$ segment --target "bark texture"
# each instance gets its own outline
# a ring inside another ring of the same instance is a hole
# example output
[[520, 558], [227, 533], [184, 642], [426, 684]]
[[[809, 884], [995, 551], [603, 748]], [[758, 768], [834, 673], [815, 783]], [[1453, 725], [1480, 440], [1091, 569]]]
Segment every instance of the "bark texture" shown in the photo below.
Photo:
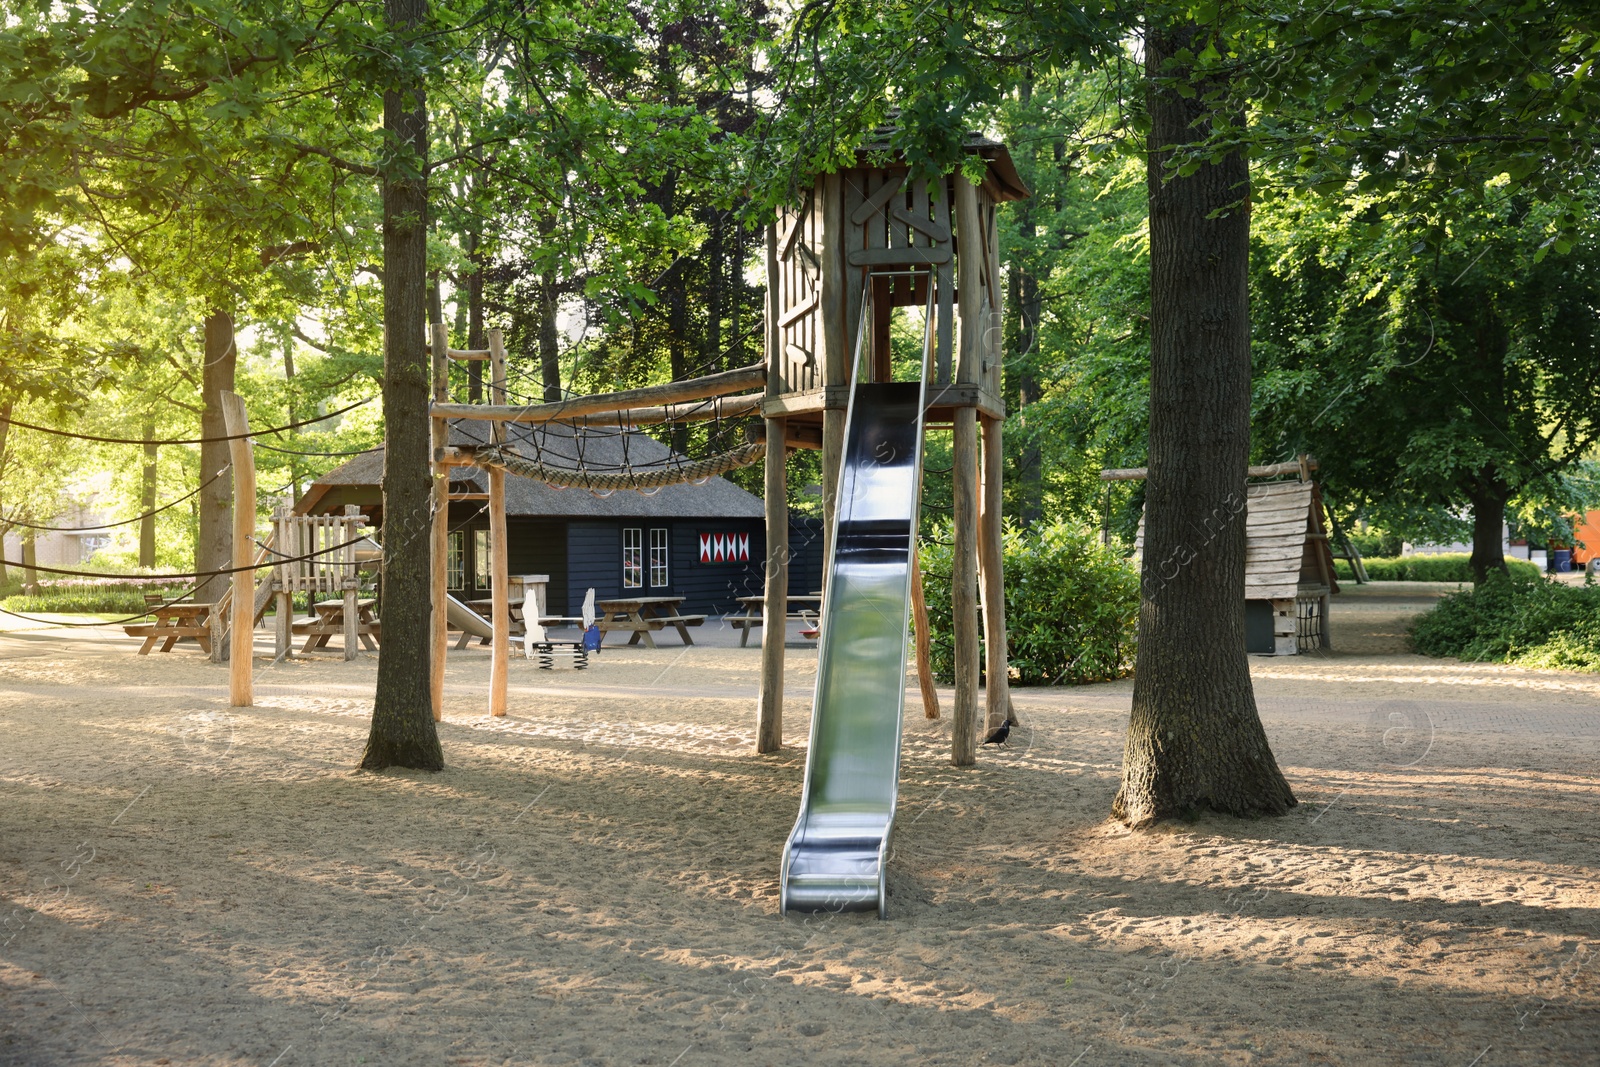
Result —
[[1138, 654], [1122, 784], [1113, 804], [1113, 815], [1135, 826], [1207, 809], [1236, 815], [1281, 814], [1297, 803], [1270, 750], [1254, 700], [1244, 643], [1245, 477], [1249, 451], [1250, 339], [1248, 308], [1249, 179], [1246, 158], [1235, 153], [1184, 178], [1167, 176], [1168, 148], [1206, 136], [1205, 86], [1188, 100], [1153, 79], [1187, 75], [1166, 62], [1183, 48], [1203, 49], [1197, 26], [1148, 27], [1145, 43], [1151, 124], [1148, 181], [1150, 212], [1152, 349], [1149, 454]]
[[1474, 527], [1470, 561], [1475, 583], [1482, 583], [1491, 572], [1507, 572], [1503, 544], [1505, 512], [1511, 493], [1492, 465], [1481, 472], [1473, 489], [1471, 501]]
[[[431, 710], [430, 611], [431, 446], [428, 415], [430, 363], [423, 344], [429, 282], [426, 274], [427, 188], [423, 169], [428, 141], [424, 93], [419, 79], [408, 85], [384, 91], [384, 121], [387, 163], [382, 182], [384, 222], [384, 319], [387, 337], [383, 389], [385, 433], [383, 546], [385, 557], [383, 617], [384, 635], [370, 735], [360, 766], [370, 771], [395, 766], [432, 770], [443, 769], [443, 756]], [[427, 11], [426, 0], [385, 0], [390, 27], [403, 33], [420, 28]]]
[[[202, 482], [213, 477], [230, 462], [225, 422], [221, 400], [221, 393], [234, 391], [237, 354], [232, 315], [225, 311], [213, 309], [204, 321], [204, 361], [202, 371], [202, 434], [200, 476]], [[195, 571], [202, 572], [224, 570], [231, 566], [232, 546], [231, 478], [217, 478], [199, 494]], [[203, 580], [194, 594], [196, 601], [215, 603], [222, 597], [229, 585], [230, 578], [224, 575]]]
[[144, 438], [140, 501], [142, 517], [139, 524], [139, 565], [144, 568], [153, 568], [155, 564], [156, 546], [156, 517], [151, 514], [156, 505], [158, 461], [158, 445], [154, 442], [155, 428], [153, 422], [146, 422], [143, 427]]

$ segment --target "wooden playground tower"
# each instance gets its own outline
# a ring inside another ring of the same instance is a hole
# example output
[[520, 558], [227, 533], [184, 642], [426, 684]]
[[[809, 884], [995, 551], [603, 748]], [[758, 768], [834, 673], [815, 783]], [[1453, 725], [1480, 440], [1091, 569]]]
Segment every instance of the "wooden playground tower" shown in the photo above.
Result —
[[[766, 441], [822, 450], [825, 537], [831, 543], [853, 363], [859, 349], [861, 381], [889, 381], [892, 375], [891, 322], [895, 307], [916, 306], [930, 311], [926, 426], [950, 428], [953, 436], [953, 617], [956, 674], [951, 756], [958, 766], [975, 761], [980, 600], [987, 642], [987, 723], [997, 725], [1009, 716], [1001, 542], [1002, 432], [1002, 293], [999, 283], [997, 215], [1000, 204], [1029, 196], [1003, 144], [970, 136], [965, 151], [985, 161], [985, 178], [975, 185], [959, 170], [931, 180], [913, 175], [880, 138], [858, 150], [855, 166], [818, 176], [796, 205], [781, 212], [766, 234], [766, 399], [762, 406]], [[788, 560], [785, 450], [768, 448], [765, 461], [767, 619], [784, 618]], [[782, 739], [784, 627], [771, 624], [764, 629], [757, 749], [776, 751]], [[915, 577], [912, 596], [921, 603], [920, 575]]]
[[[854, 360], [859, 350], [861, 381], [891, 380], [891, 320], [896, 307], [915, 306], [928, 310], [927, 425], [953, 434], [953, 612], [955, 679], [952, 759], [959, 766], [976, 761], [981, 610], [986, 641], [986, 722], [996, 726], [1010, 716], [1001, 553], [1002, 422], [998, 207], [1028, 195], [1003, 144], [971, 135], [965, 151], [985, 161], [985, 178], [975, 185], [958, 170], [935, 179], [918, 178], [880, 142], [861, 147], [854, 167], [821, 176], [766, 230], [766, 362], [687, 381], [528, 406], [507, 405], [505, 352], [499, 331], [491, 331], [489, 350], [451, 350], [445, 326], [432, 326], [434, 462], [432, 675], [434, 718], [441, 716], [447, 638], [445, 559], [451, 465], [487, 467], [493, 602], [490, 713], [505, 715], [509, 622], [503, 464], [492, 455], [506, 423], [623, 427], [745, 416], [763, 419], [767, 556], [761, 681], [757, 717], [757, 751], [780, 749], [789, 554], [786, 455], [792, 449], [821, 449], [825, 536], [830, 547]], [[489, 404], [452, 403], [448, 369], [452, 359], [489, 363]], [[485, 420], [491, 426], [489, 453], [450, 446], [447, 429], [451, 419]], [[618, 488], [654, 485], [626, 472], [600, 475]], [[713, 473], [761, 456], [760, 446], [747, 447]], [[570, 472], [528, 469], [517, 472], [559, 484]], [[595, 476], [563, 483], [583, 487]]]

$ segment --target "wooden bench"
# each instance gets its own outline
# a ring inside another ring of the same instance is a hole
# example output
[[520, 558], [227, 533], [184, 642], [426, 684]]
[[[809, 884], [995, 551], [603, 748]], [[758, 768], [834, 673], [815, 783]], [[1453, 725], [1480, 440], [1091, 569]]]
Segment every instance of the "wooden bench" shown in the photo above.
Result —
[[214, 606], [210, 603], [181, 602], [162, 606], [152, 606], [155, 622], [127, 625], [123, 627], [127, 636], [144, 638], [137, 655], [147, 655], [158, 642], [162, 642], [161, 653], [170, 652], [178, 641], [185, 638], [194, 638], [208, 655], [212, 647], [212, 633], [210, 618]]
[[[741, 631], [740, 647], [746, 647], [751, 630], [764, 624], [764, 596], [740, 597], [745, 614], [724, 616], [724, 621]], [[807, 625], [801, 632], [802, 636], [815, 640], [818, 635], [817, 622], [820, 612], [820, 594], [805, 596], [791, 596], [786, 598], [791, 605], [796, 603], [815, 604], [815, 607], [800, 607], [786, 612], [786, 621], [799, 621]]]

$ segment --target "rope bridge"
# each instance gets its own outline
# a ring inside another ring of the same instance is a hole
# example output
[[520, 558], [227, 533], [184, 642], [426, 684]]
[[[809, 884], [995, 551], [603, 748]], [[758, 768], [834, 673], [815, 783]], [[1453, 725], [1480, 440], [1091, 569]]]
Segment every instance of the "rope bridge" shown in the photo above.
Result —
[[581, 468], [552, 467], [520, 455], [502, 446], [492, 446], [475, 450], [473, 457], [477, 465], [495, 467], [560, 488], [578, 488], [603, 492], [633, 489], [654, 489], [671, 485], [702, 481], [760, 461], [765, 454], [766, 444], [762, 441], [695, 460], [641, 469], [630, 467], [614, 471], [598, 471]]

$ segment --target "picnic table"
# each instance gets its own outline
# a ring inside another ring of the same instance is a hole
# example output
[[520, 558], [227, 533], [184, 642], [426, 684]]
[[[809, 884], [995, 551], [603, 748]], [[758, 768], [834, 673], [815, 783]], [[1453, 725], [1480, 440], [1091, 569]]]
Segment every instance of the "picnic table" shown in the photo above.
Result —
[[[293, 633], [307, 637], [301, 653], [326, 646], [329, 638], [335, 635], [345, 635], [344, 600], [336, 599], [313, 604], [314, 616], [293, 624]], [[371, 651], [377, 651], [377, 641], [381, 636], [381, 625], [373, 614], [375, 599], [363, 598], [357, 600], [357, 615], [355, 633], [364, 647]]]
[[600, 601], [596, 602], [597, 620], [603, 641], [606, 634], [612, 631], [630, 632], [629, 645], [639, 644], [641, 639], [647, 647], [656, 648], [651, 632], [660, 630], [669, 625], [677, 630], [685, 645], [693, 645], [686, 627], [702, 625], [706, 617], [702, 615], [682, 615], [677, 610], [687, 597], [680, 596], [656, 597], [642, 596]]
[[123, 627], [129, 636], [143, 637], [144, 641], [137, 654], [146, 656], [158, 641], [163, 642], [160, 652], [170, 652], [178, 641], [185, 638], [194, 638], [208, 655], [211, 650], [211, 633], [210, 618], [214, 604], [199, 602], [181, 602], [156, 606], [151, 610], [156, 622], [127, 625]]
[[[510, 622], [510, 636], [517, 636], [525, 633], [524, 603], [509, 600], [508, 607]], [[493, 598], [481, 598], [468, 601], [467, 605], [479, 615], [492, 624], [493, 620]]]
[[[802, 629], [801, 635], [815, 640], [818, 634], [816, 623], [820, 613], [822, 594], [792, 595], [786, 597], [789, 609], [786, 620], [797, 620], [809, 624], [808, 628]], [[737, 597], [744, 610], [745, 614], [726, 617], [726, 621], [741, 631], [740, 647], [746, 647], [752, 629], [763, 625], [765, 612], [765, 595]]]

